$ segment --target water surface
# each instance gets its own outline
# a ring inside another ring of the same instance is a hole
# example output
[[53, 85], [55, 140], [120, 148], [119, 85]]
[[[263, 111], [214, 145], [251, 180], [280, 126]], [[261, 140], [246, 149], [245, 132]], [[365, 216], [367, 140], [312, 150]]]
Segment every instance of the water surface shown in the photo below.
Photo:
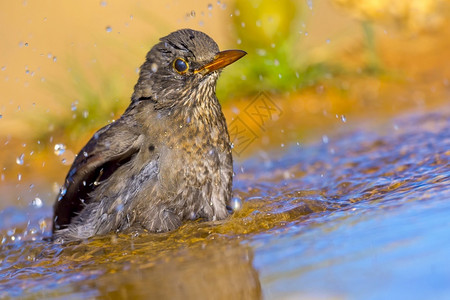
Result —
[[226, 221], [217, 223], [188, 222], [177, 231], [165, 234], [137, 233], [99, 238], [63, 246], [50, 243], [43, 239], [49, 236], [51, 209], [48, 205], [22, 208], [8, 207], [0, 212], [0, 296], [41, 298], [58, 297], [86, 298], [91, 297], [175, 298], [254, 299], [265, 298], [270, 299], [310, 297], [378, 299], [382, 298], [439, 299], [450, 298], [450, 218], [450, 111], [444, 106], [439, 110], [428, 112], [423, 111], [407, 113], [382, 123], [365, 122], [336, 133], [323, 140], [301, 147], [294, 142], [279, 150], [255, 153], [252, 158], [236, 162], [235, 195], [243, 200], [243, 208]]

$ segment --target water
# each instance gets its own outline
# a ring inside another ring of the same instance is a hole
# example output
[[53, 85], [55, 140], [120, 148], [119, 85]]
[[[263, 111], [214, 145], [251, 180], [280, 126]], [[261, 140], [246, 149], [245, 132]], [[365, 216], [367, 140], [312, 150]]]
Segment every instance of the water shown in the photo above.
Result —
[[373, 299], [397, 298], [414, 299], [444, 299], [450, 297], [450, 269], [448, 261], [450, 250], [450, 129], [450, 111], [445, 107], [439, 111], [411, 113], [378, 124], [362, 123], [326, 137], [326, 143], [320, 135], [316, 143], [299, 147], [293, 142], [273, 153], [256, 153], [249, 159], [236, 163], [235, 196], [242, 201], [242, 209], [226, 221], [217, 223], [188, 222], [175, 232], [164, 234], [131, 233], [104, 237], [64, 246], [52, 244], [42, 239], [49, 236], [51, 208], [46, 205], [31, 205], [25, 208], [9, 207], [0, 212], [0, 296], [44, 298], [61, 297], [87, 298], [92, 297], [173, 298], [257, 299], [263, 297], [269, 299], [328, 298]]

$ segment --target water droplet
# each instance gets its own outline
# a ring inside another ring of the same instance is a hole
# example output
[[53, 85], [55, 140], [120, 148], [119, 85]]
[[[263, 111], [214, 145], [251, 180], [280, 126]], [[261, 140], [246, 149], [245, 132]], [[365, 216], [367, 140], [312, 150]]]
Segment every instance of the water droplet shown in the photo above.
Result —
[[210, 2], [207, 7], [208, 7], [208, 10], [212, 10], [213, 8], [213, 6]]
[[261, 21], [259, 20], [256, 21], [256, 26], [259, 27], [261, 27]]
[[19, 165], [23, 165], [24, 163], [24, 155], [23, 153], [18, 157], [16, 159], [16, 163]]
[[195, 17], [196, 15], [196, 13], [193, 9], [190, 13], [191, 17]]
[[234, 16], [239, 16], [240, 14], [240, 10], [236, 9], [234, 13], [236, 15]]
[[35, 208], [39, 208], [43, 206], [43, 204], [42, 200], [38, 197], [36, 197], [32, 202], [32, 206], [37, 207]]
[[25, 47], [28, 47], [29, 44], [26, 42], [25, 45]]
[[265, 56], [267, 53], [268, 52], [264, 49], [257, 49], [257, 54], [260, 56]]
[[239, 39], [236, 41], [238, 42], [236, 43], [240, 45], [242, 43], [241, 39]]
[[152, 63], [151, 66], [151, 71], [155, 73], [155, 71], [156, 73], [158, 69], [158, 65], [156, 63]]
[[85, 110], [84, 110], [82, 114], [83, 118], [86, 118], [84, 119], [88, 118], [89, 114], [89, 111]]
[[107, 31], [105, 32], [109, 32], [108, 33], [112, 31], [112, 27], [111, 26], [107, 26], [105, 30]]
[[2, 66], [1, 69], [3, 71], [5, 71], [6, 70], [6, 66]]
[[323, 135], [322, 137], [322, 141], [324, 144], [328, 144], [329, 140], [328, 136], [327, 135]]
[[61, 187], [59, 192], [60, 196], [59, 200], [66, 194], [67, 190], [65, 186], [63, 186]]
[[57, 57], [55, 56], [53, 56], [53, 62], [56, 62], [57, 61]]
[[274, 61], [274, 65], [276, 66], [280, 66], [278, 65], [280, 64], [278, 59], [275, 59]]
[[313, 10], [313, 0], [307, 0], [307, 4], [309, 9], [312, 10]]
[[54, 153], [58, 156], [62, 155], [65, 151], [66, 150], [66, 146], [63, 144], [55, 144], [54, 149]]
[[71, 103], [71, 111], [76, 111], [77, 109], [78, 101], [76, 100], [75, 102]]
[[18, 177], [18, 181], [21, 181], [22, 177], [22, 174], [19, 173], [17, 179]]
[[304, 35], [307, 36], [308, 36], [308, 32], [305, 32]]
[[328, 45], [330, 43], [330, 39], [327, 39], [326, 42]]
[[101, 0], [100, 5], [103, 7], [107, 6], [107, 2], [106, 1], [102, 1]]
[[344, 121], [344, 124], [347, 120], [345, 116], [346, 115], [341, 115], [341, 119], [343, 123]]
[[234, 211], [238, 211], [242, 209], [242, 202], [240, 198], [238, 197], [233, 197], [231, 200], [231, 201], [230, 205], [232, 210]]
[[39, 226], [42, 232], [42, 234], [45, 230], [47, 226], [47, 224], [45, 220], [44, 219], [40, 219], [42, 220], [39, 220]]
[[241, 27], [245, 28], [245, 22], [241, 22]]
[[3, 117], [2, 113], [1, 115], [0, 113], [0, 119], [4, 118]]
[[115, 208], [116, 211], [119, 212], [123, 211], [124, 209], [124, 205], [122, 204], [118, 204]]
[[285, 144], [283, 143], [282, 142], [281, 147], [284, 148]]

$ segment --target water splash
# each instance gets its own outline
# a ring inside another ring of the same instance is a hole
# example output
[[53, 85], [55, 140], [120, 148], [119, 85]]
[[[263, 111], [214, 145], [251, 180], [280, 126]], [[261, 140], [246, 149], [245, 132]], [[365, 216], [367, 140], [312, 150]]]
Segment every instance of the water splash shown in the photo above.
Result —
[[37, 208], [39, 208], [43, 206], [43, 202], [39, 197], [35, 197], [32, 202], [31, 205]]
[[242, 200], [238, 197], [233, 197], [230, 204], [231, 208], [233, 211], [234, 212], [238, 211], [242, 209]]
[[18, 157], [16, 159], [16, 164], [21, 165], [25, 164], [24, 163], [24, 155], [23, 153]]
[[71, 104], [71, 111], [76, 111], [77, 109], [78, 101], [77, 100], [72, 103]]
[[54, 148], [54, 152], [57, 156], [61, 156], [65, 151], [66, 150], [66, 146], [65, 145], [60, 143], [61, 144], [55, 144]]

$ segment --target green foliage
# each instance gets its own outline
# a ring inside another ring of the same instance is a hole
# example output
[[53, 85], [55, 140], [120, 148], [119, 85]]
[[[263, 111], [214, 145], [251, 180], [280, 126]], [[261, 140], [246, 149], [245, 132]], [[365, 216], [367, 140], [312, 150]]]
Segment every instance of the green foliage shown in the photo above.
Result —
[[303, 49], [298, 43], [299, 28], [301, 23], [306, 17], [305, 10], [307, 9], [304, 2], [285, 0], [272, 1], [264, 0], [253, 0], [249, 1], [236, 1], [234, 24], [235, 31], [240, 42], [239, 47], [248, 52], [247, 56], [233, 66], [233, 73], [224, 72], [218, 87], [218, 93], [222, 100], [235, 96], [250, 94], [260, 91], [282, 92], [296, 90], [306, 86], [310, 86], [327, 77], [339, 68], [323, 63], [308, 64], [308, 51]]
[[[250, 0], [250, 1], [235, 1], [233, 24], [238, 43], [237, 48], [247, 51], [248, 55], [232, 66], [232, 72], [226, 68], [218, 84], [217, 93], [220, 100], [226, 101], [235, 97], [246, 96], [262, 91], [280, 93], [293, 91], [315, 85], [330, 78], [346, 72], [342, 65], [325, 62], [310, 63], [314, 48], [304, 47], [300, 42], [299, 33], [307, 22], [308, 10], [306, 3], [292, 0]], [[40, 123], [47, 127], [37, 131], [45, 134], [39, 138], [43, 141], [48, 141], [50, 135], [68, 135], [70, 140], [76, 140], [84, 132], [89, 133], [103, 126], [121, 113], [128, 103], [129, 95], [125, 90], [131, 93], [130, 82], [122, 79], [121, 74], [114, 73], [114, 66], [108, 66], [108, 70], [102, 70], [100, 66], [88, 71], [75, 62], [70, 63], [72, 81], [69, 85], [75, 85], [74, 89], [67, 88], [67, 84], [54, 83], [50, 86], [61, 101], [55, 105], [64, 106], [55, 113], [49, 112], [45, 121]], [[370, 24], [363, 24], [366, 40], [365, 48], [368, 54], [368, 62], [365, 70], [370, 74], [380, 69], [374, 43], [374, 35]], [[74, 101], [78, 101], [75, 111], [69, 109]], [[47, 128], [54, 128], [53, 132]]]
[[[37, 139], [44, 143], [50, 142], [53, 137], [64, 136], [66, 141], [75, 141], [85, 134], [90, 135], [92, 131], [98, 129], [114, 119], [116, 116], [120, 115], [130, 99], [128, 98], [119, 99], [126, 89], [120, 75], [112, 73], [112, 76], [104, 76], [105, 72], [101, 68], [92, 70], [91, 72], [81, 67], [78, 63], [72, 62], [69, 69], [70, 71], [71, 82], [67, 83], [56, 81], [49, 81], [50, 88], [57, 96], [57, 101], [54, 101], [48, 110], [41, 115], [30, 116], [28, 120], [30, 123], [39, 125], [40, 129], [34, 128], [35, 132], [38, 133]], [[36, 120], [39, 116], [40, 120]]]

